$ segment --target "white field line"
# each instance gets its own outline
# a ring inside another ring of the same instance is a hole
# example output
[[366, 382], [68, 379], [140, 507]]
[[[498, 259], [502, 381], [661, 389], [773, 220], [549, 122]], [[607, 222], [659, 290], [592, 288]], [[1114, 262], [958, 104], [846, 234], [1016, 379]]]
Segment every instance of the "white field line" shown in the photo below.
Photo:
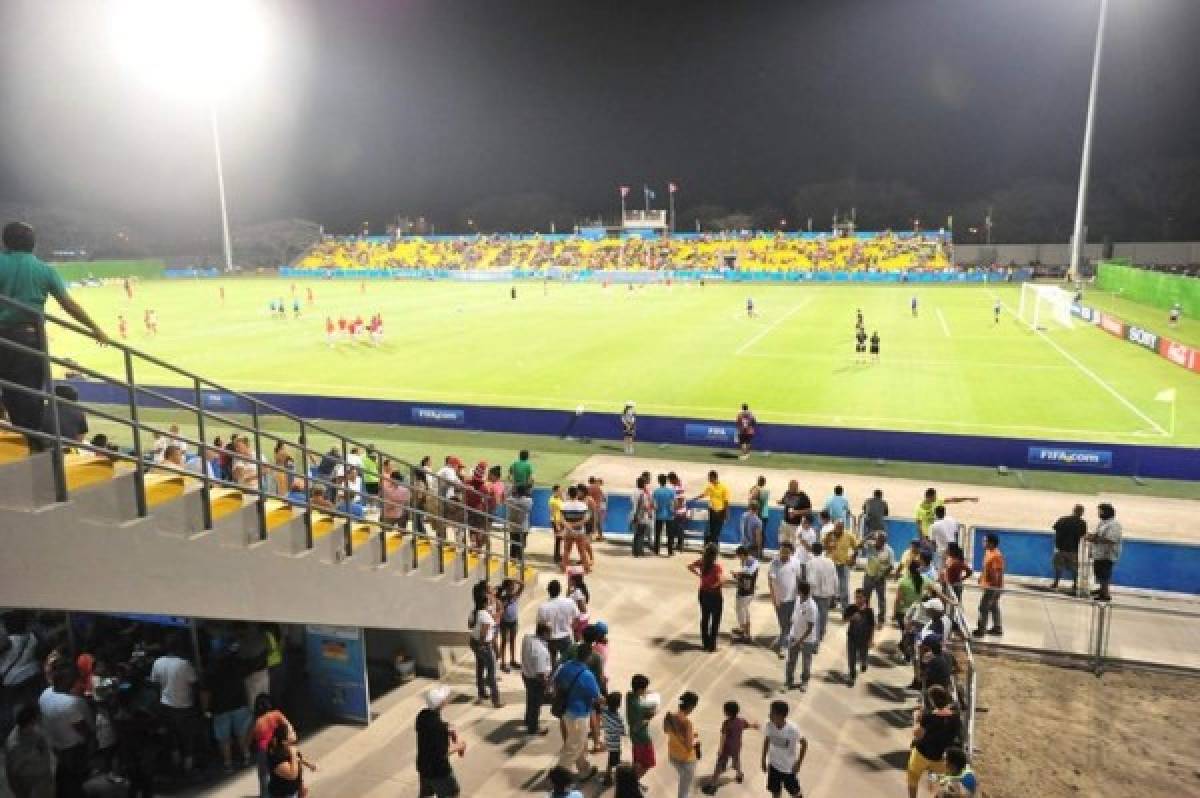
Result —
[[[1015, 424], [993, 424], [942, 419], [920, 419], [886, 416], [771, 412], [768, 421], [810, 423], [828, 426], [843, 426], [849, 423], [887, 428], [891, 423], [920, 428], [947, 428], [965, 430], [1027, 431], [1061, 435], [1144, 437], [1153, 433], [1139, 431], [1128, 432]], [[561, 400], [548, 399], [543, 395], [501, 394], [442, 390], [424, 390], [405, 387], [404, 396], [377, 397], [385, 400], [416, 401], [418, 397], [426, 397], [425, 401], [443, 405], [496, 403], [544, 409], [563, 410], [563, 405], [580, 404], [592, 411], [613, 407], [614, 416], [628, 397]], [[261, 380], [227, 379], [222, 383], [237, 390], [250, 391], [261, 390], [261, 386], [277, 386], [282, 388], [318, 390], [329, 396], [344, 396], [345, 384]], [[647, 403], [638, 403], [640, 410], [672, 414], [696, 413], [703, 417], [722, 418], [731, 415], [731, 408], [724, 407]]]
[[[915, 359], [888, 359], [872, 364], [872, 368], [893, 366], [909, 368], [932, 367], [942, 366], [958, 368], [978, 367], [1026, 370], [1069, 371], [1073, 368], [1066, 364], [1030, 364], [1022, 362], [938, 360], [921, 358]], [[846, 355], [815, 353], [745, 353], [741, 357], [777, 360], [811, 362], [844, 362], [848, 360]]]
[[[1164, 437], [1170, 437], [1169, 433], [1160, 425], [1138, 408], [1106, 381], [1087, 367], [1042, 331], [1035, 328], [1033, 331], [1085, 375], [1091, 379], [1128, 409], [1145, 422], [1160, 435]], [[1020, 318], [1007, 304], [1003, 304], [1004, 309], [1015, 318]], [[994, 292], [990, 292], [993, 297], [997, 296]]]
[[776, 320], [767, 326], [744, 343], [733, 353], [736, 355], [741, 355], [752, 346], [764, 337], [783, 322], [807, 305], [811, 301], [811, 297], [805, 297]]
[[951, 333], [945, 318], [939, 307], [935, 310], [945, 336], [948, 337], [952, 337]]

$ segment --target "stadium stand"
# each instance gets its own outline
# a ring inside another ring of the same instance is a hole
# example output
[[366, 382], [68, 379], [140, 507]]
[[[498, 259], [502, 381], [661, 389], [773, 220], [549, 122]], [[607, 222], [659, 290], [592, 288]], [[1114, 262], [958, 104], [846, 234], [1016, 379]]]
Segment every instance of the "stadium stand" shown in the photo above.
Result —
[[297, 260], [295, 267], [313, 269], [357, 269], [540, 270], [552, 267], [573, 270], [643, 270], [736, 268], [768, 272], [825, 270], [852, 271], [896, 271], [910, 269], [944, 269], [952, 264], [949, 246], [940, 236], [902, 236], [886, 232], [864, 237], [803, 237], [781, 234], [674, 236], [666, 239], [622, 238], [593, 238], [578, 236], [471, 236], [325, 239]]

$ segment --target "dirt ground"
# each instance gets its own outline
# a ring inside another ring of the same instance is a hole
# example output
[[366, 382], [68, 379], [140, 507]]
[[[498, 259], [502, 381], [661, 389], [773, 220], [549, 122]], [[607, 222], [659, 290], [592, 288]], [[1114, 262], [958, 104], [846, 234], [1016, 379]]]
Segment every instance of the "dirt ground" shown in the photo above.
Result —
[[768, 468], [765, 463], [730, 462], [717, 465], [642, 457], [632, 458], [616, 455], [591, 456], [572, 472], [572, 480], [584, 481], [591, 476], [601, 477], [609, 490], [632, 491], [637, 475], [646, 469], [655, 474], [672, 470], [679, 474], [691, 496], [700, 493], [709, 468], [716, 468], [738, 502], [743, 502], [758, 475], [766, 476], [773, 505], [782, 495], [790, 479], [796, 479], [818, 507], [838, 484], [842, 485], [856, 513], [873, 489], [882, 489], [893, 514], [911, 518], [927, 487], [938, 487], [940, 496], [978, 496], [979, 502], [948, 505], [951, 515], [964, 524], [1008, 525], [1017, 528], [1048, 529], [1055, 519], [1069, 512], [1076, 502], [1084, 504], [1089, 523], [1095, 523], [1095, 505], [1106, 501], [1114, 505], [1126, 535], [1164, 540], [1200, 540], [1200, 501], [1105, 493], [1087, 496], [1011, 488], [934, 485], [916, 480]]
[[1132, 671], [1110, 672], [1099, 679], [1085, 671], [989, 656], [979, 658], [980, 706], [987, 709], [977, 715], [975, 768], [986, 798], [1058, 798], [1062, 796], [1097, 798], [1176, 798], [1200, 795], [1200, 707], [1195, 698], [1200, 686], [1200, 678]]

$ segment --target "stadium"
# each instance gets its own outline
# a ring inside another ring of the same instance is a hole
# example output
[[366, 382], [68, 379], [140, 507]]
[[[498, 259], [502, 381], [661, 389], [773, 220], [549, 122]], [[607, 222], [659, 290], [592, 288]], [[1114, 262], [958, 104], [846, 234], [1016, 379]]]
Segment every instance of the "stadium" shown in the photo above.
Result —
[[[62, 30], [49, 72], [3, 83], [11, 100], [43, 115], [17, 121], [0, 165], [0, 537], [1, 766], [12, 795], [666, 796], [670, 795], [1153, 796], [1191, 794], [1199, 718], [1191, 700], [1200, 660], [1200, 222], [1195, 139], [1177, 130], [1154, 139], [1104, 108], [1110, 79], [1113, 106], [1200, 114], [1183, 78], [1165, 77], [1159, 99], [1136, 89], [1152, 41], [1168, 77], [1197, 62], [1179, 32], [1200, 19], [1181, 3], [1135, 25], [1125, 0], [1097, 0], [1047, 22], [1070, 46], [1026, 42], [1027, 76], [948, 51], [903, 57], [938, 29], [985, 53], [1025, 26], [1031, 3], [988, 9], [983, 30], [929, 3], [828, 17], [812, 3], [668, 12], [498, 3], [465, 21], [461, 5], [368, 3], [335, 19], [319, 4], [130, 2], [5, 10], [15, 30]], [[887, 43], [856, 41], [841, 78], [873, 80], [888, 97], [811, 94], [796, 117], [782, 63], [819, 71], [832, 37], [891, 29]], [[974, 112], [998, 128], [1033, 107], [1069, 146], [1034, 152], [999, 130], [980, 137], [1000, 164], [963, 173], [976, 154], [943, 132]], [[1077, 109], [1059, 113], [1036, 69], [1062, 71]], [[705, 52], [718, 44], [762, 72], [716, 74]], [[39, 138], [39, 120], [56, 116], [97, 130]], [[670, 132], [615, 134], [601, 111]], [[104, 127], [99, 106], [121, 97], [130, 119]], [[672, 42], [675, 62], [646, 55], [639, 36]], [[112, 55], [71, 50], [94, 37], [112, 38]], [[702, 131], [689, 114], [737, 109]], [[863, 124], [895, 115], [917, 132]], [[618, 42], [615, 60], [595, 54], [595, 41]], [[781, 85], [753, 89], [753, 75], [775, 74]], [[731, 88], [715, 98], [690, 75]], [[80, 191], [107, 206], [81, 211]], [[1105, 56], [1129, 74], [1101, 74]]]

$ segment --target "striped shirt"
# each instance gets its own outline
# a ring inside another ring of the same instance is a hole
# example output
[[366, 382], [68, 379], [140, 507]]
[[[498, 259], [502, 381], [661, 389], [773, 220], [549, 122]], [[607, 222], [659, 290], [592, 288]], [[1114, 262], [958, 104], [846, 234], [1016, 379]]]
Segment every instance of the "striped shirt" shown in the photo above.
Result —
[[607, 750], [611, 752], [619, 752], [621, 748], [621, 737], [625, 735], [625, 725], [620, 713], [606, 708], [601, 715]]

